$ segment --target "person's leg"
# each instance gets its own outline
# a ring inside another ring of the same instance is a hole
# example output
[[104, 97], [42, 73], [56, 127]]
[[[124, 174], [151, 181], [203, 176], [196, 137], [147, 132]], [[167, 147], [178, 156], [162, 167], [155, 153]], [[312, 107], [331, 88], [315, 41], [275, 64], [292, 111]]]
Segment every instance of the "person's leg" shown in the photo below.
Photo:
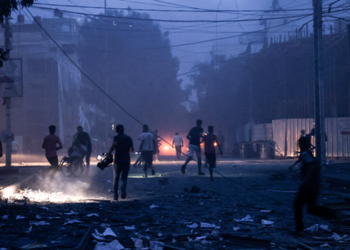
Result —
[[54, 157], [49, 157], [51, 158], [51, 162], [50, 162], [52, 167], [52, 171], [50, 177], [51, 180], [53, 180], [55, 176], [58, 171], [59, 168], [58, 163], [58, 157], [56, 156]]
[[123, 167], [119, 166], [115, 163], [114, 162], [113, 168], [114, 178], [113, 182], [114, 192], [114, 200], [118, 200], [118, 192], [119, 180], [122, 168]]
[[303, 231], [303, 207], [306, 203], [307, 201], [307, 197], [304, 193], [299, 191], [297, 195], [296, 199], [294, 202], [295, 221], [296, 227], [296, 231], [299, 231], [297, 232]]
[[176, 149], [176, 153], [177, 159], [181, 160], [180, 159], [181, 155], [181, 146], [177, 146], [175, 147]]
[[153, 161], [153, 152], [151, 151], [149, 151], [149, 157], [148, 155], [149, 159], [149, 167], [151, 170], [151, 174], [154, 175], [155, 175], [155, 171]]
[[201, 157], [201, 151], [199, 146], [196, 146], [195, 151], [197, 156], [198, 164], [198, 175], [204, 175], [206, 174], [201, 171], [202, 162]]
[[206, 159], [208, 163], [209, 167], [209, 171], [211, 179], [212, 182], [214, 180], [213, 175], [213, 170], [216, 166], [216, 154], [214, 153], [205, 153]]
[[181, 170], [182, 173], [185, 174], [185, 171], [188, 163], [193, 159], [194, 149], [194, 145], [191, 145], [190, 143], [189, 148], [188, 156], [184, 164], [182, 165]]
[[121, 179], [122, 183], [121, 188], [121, 193], [122, 191], [121, 198], [124, 199], [125, 199], [127, 195], [126, 193], [127, 181], [128, 175], [130, 168], [130, 163], [128, 164], [123, 165], [122, 170]]
[[89, 174], [90, 160], [91, 155], [91, 151], [88, 151], [86, 155], [86, 170], [85, 175], [87, 176]]
[[148, 164], [149, 164], [148, 158], [147, 155], [147, 151], [142, 151], [141, 155], [144, 161], [143, 164], [143, 170], [145, 174], [144, 175], [145, 178], [147, 178], [147, 170], [149, 166]]
[[308, 212], [313, 215], [324, 218], [338, 218], [339, 216], [336, 211], [333, 210], [323, 206], [317, 206], [316, 203], [317, 199], [317, 195], [315, 194], [313, 195], [309, 195], [308, 197], [307, 204]]

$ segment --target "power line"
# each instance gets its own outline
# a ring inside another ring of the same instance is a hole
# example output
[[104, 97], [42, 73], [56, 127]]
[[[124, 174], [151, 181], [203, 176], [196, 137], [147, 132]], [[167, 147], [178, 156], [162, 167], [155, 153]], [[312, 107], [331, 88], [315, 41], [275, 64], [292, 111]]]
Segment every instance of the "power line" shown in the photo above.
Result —
[[[81, 12], [71, 11], [65, 10], [61, 10], [59, 11], [70, 13], [84, 15], [100, 17], [118, 19], [136, 20], [140, 21], [157, 22], [181, 23], [203, 23], [201, 22], [210, 23], [224, 23], [229, 22], [227, 23], [242, 22], [248, 22], [266, 20], [274, 20], [291, 18], [311, 15], [312, 14], [308, 14], [289, 16], [273, 17], [267, 18], [255, 18], [239, 20], [232, 20], [228, 19], [222, 20], [215, 21], [217, 20], [180, 20], [162, 19], [140, 18], [136, 17], [122, 16], [111, 16], [99, 14], [89, 14]], [[35, 8], [49, 10], [54, 10], [54, 9], [46, 7], [40, 7], [34, 6], [31, 8]]]
[[[199, 13], [217, 13], [215, 12], [232, 14], [241, 13], [261, 13], [272, 12], [272, 10], [262, 10], [264, 9], [258, 10], [236, 10], [232, 9], [220, 10], [202, 9], [198, 8], [190, 10], [182, 9], [152, 9], [132, 8], [108, 7], [108, 9], [115, 10], [137, 11], [161, 12], [178, 12]], [[104, 7], [96, 6], [73, 5], [56, 4], [40, 3], [39, 3], [35, 3], [35, 5], [59, 7], [77, 8], [92, 9], [104, 9]], [[314, 9], [310, 8], [302, 8], [298, 9], [284, 9], [283, 12], [288, 12], [307, 11], [311, 11]], [[336, 9], [340, 7], [338, 6], [331, 9]], [[325, 12], [328, 8], [324, 8]]]

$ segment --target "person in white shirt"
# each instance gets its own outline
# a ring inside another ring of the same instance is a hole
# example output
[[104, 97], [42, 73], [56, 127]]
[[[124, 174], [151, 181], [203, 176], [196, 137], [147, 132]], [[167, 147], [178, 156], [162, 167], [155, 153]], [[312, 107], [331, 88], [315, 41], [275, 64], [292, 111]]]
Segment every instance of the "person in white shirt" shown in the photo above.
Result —
[[183, 146], [183, 140], [181, 136], [176, 131], [176, 134], [173, 139], [173, 143], [172, 145], [173, 149], [175, 144], [175, 147], [177, 159], [180, 159], [181, 153], [181, 149]]
[[143, 169], [145, 173], [144, 177], [148, 178], [147, 177], [147, 169], [150, 168], [153, 176], [154, 174], [155, 176], [155, 172], [153, 164], [153, 154], [156, 154], [157, 147], [155, 139], [153, 133], [149, 133], [149, 129], [147, 124], [143, 124], [143, 132], [140, 136], [141, 142], [139, 152], [141, 152], [141, 155], [144, 161], [144, 167]]

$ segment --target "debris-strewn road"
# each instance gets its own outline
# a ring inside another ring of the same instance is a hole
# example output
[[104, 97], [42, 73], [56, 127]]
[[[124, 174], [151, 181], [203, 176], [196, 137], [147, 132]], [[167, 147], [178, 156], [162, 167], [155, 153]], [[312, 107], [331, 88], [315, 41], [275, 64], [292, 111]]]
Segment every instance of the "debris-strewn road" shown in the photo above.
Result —
[[[218, 163], [217, 170], [226, 177], [215, 174], [215, 182], [210, 182], [209, 176], [197, 177], [195, 164], [190, 164], [185, 176], [180, 173], [181, 162], [162, 162], [156, 165], [156, 175], [145, 179], [140, 168], [132, 168], [130, 174], [127, 199], [116, 202], [110, 202], [112, 195], [109, 191], [112, 187], [113, 174], [110, 168], [102, 172], [98, 169], [88, 177], [78, 179], [58, 177], [54, 182], [41, 180], [31, 183], [28, 188], [33, 190], [20, 190], [15, 196], [1, 202], [0, 233], [0, 246], [9, 249], [21, 248], [26, 249], [56, 249], [77, 248], [84, 249], [86, 244], [88, 249], [121, 249], [121, 244], [124, 248], [177, 249], [242, 249], [246, 248], [261, 249], [293, 249], [310, 247], [317, 249], [328, 245], [334, 249], [350, 249], [346, 234], [350, 235], [350, 225], [346, 220], [339, 224], [309, 215], [304, 216], [306, 227], [314, 226], [314, 231], [303, 236], [293, 236], [294, 226], [292, 204], [299, 184], [296, 176], [290, 176], [286, 167], [289, 163], [273, 162], [253, 162], [223, 161]], [[331, 189], [324, 183], [323, 193], [319, 198], [320, 203], [341, 203], [334, 208], [350, 209], [347, 203], [348, 194]]]

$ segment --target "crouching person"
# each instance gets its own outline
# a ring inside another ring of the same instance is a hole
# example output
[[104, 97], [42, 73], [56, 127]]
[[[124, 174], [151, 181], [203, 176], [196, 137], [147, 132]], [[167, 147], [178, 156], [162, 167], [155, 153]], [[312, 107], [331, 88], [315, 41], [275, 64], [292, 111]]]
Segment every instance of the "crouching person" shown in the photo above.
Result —
[[128, 135], [124, 134], [124, 126], [120, 124], [116, 126], [116, 131], [117, 135], [114, 138], [113, 144], [110, 149], [110, 151], [106, 154], [110, 155], [115, 149], [114, 166], [113, 164], [114, 180], [113, 184], [114, 186], [114, 200], [118, 200], [118, 190], [120, 175], [121, 177], [122, 184], [121, 187], [121, 199], [125, 199], [127, 195], [126, 192], [127, 180], [130, 167], [130, 152], [134, 151], [132, 139]]

